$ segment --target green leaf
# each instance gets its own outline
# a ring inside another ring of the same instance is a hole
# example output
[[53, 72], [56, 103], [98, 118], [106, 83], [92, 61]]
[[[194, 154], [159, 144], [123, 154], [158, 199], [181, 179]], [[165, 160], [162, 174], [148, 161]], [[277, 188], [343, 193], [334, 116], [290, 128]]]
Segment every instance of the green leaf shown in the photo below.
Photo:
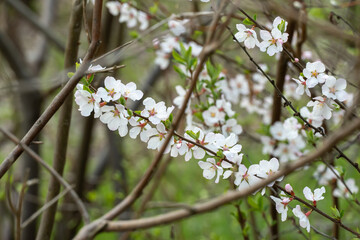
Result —
[[222, 150], [218, 150], [217, 153], [216, 153], [219, 158], [224, 158], [224, 155]]
[[181, 68], [180, 69], [177, 65], [173, 65], [174, 70], [178, 73], [181, 78], [181, 79], [185, 80], [186, 79], [186, 75], [184, 73]]
[[254, 14], [253, 18], [256, 22], [257, 18], [257, 16], [258, 15]]
[[133, 114], [132, 110], [128, 109], [127, 108], [127, 112], [130, 117], [134, 116], [133, 115]]
[[80, 67], [80, 63], [76, 62], [76, 70]]
[[283, 19], [279, 25], [278, 24], [278, 28], [283, 34], [285, 31], [285, 29], [286, 23]]
[[187, 130], [186, 133], [192, 138], [196, 140], [198, 139], [197, 135], [191, 130]]
[[192, 36], [192, 39], [196, 39], [204, 34], [202, 33], [204, 32], [197, 30], [195, 30]]
[[72, 76], [74, 76], [75, 73], [73, 72], [68, 72], [67, 75], [70, 79]]
[[153, 3], [155, 4], [149, 8], [149, 12], [154, 15], [155, 15], [158, 10], [158, 4], [157, 3]]
[[171, 128], [171, 122], [168, 120], [162, 122], [164, 123], [166, 130], [167, 128], [167, 130]]
[[136, 39], [134, 38], [138, 38], [139, 35], [137, 31], [133, 30], [129, 32], [129, 34], [132, 38]]
[[172, 124], [173, 118], [173, 116], [172, 112], [169, 116], [169, 120]]
[[183, 65], [186, 65], [186, 62], [180, 54], [174, 49], [172, 53], [172, 55], [175, 61]]
[[336, 206], [332, 207], [331, 206], [331, 210], [334, 217], [339, 220], [341, 219], [341, 215], [339, 211]]
[[200, 131], [196, 132], [195, 136], [196, 134], [196, 139], [199, 139], [200, 135]]
[[203, 115], [202, 117], [202, 112], [197, 112], [192, 115], [194, 116], [203, 122], [204, 120]]
[[90, 85], [92, 82], [94, 78], [94, 74], [91, 74], [89, 78], [87, 80], [88, 84]]
[[126, 103], [126, 101], [124, 97], [122, 95], [120, 98], [120, 103], [123, 105], [127, 104]]
[[248, 200], [248, 204], [254, 209], [252, 210], [256, 210], [256, 211], [260, 209], [258, 203], [252, 198], [254, 197], [248, 197], [247, 202]]
[[247, 25], [255, 25], [249, 18], [245, 18], [243, 21], [244, 24]]

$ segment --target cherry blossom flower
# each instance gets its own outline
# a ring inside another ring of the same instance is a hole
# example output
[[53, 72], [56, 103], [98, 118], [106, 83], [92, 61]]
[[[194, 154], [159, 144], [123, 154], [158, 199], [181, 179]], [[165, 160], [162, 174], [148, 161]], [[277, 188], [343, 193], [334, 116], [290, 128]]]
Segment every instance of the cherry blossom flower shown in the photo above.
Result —
[[[322, 185], [326, 185], [330, 183], [332, 181], [337, 179], [337, 176], [339, 176], [339, 174], [337, 170], [333, 168], [332, 170], [329, 168], [324, 164], [320, 164], [317, 168], [316, 170], [313, 174], [314, 178], [317, 179], [319, 184]], [[336, 172], [336, 176], [335, 174]]]
[[276, 140], [267, 136], [261, 136], [260, 138], [263, 145], [262, 152], [264, 154], [272, 154], [274, 150], [274, 148], [276, 144]]
[[287, 197], [284, 197], [282, 196], [286, 194], [283, 192], [280, 193], [281, 198], [273, 197], [275, 196], [270, 196], [270, 197], [275, 203], [277, 212], [280, 214], [281, 214], [281, 220], [284, 221], [285, 221], [287, 217], [288, 205], [291, 201], [291, 199]]
[[156, 55], [157, 55], [154, 61], [154, 63], [160, 67], [160, 69], [165, 69], [169, 66], [170, 62], [171, 54], [163, 51], [156, 51]]
[[259, 172], [259, 166], [258, 164], [254, 164], [247, 168], [242, 164], [240, 164], [238, 170], [239, 171], [235, 173], [235, 179], [234, 184], [238, 186], [238, 190], [240, 190], [240, 191], [258, 183], [262, 180], [256, 176]]
[[137, 19], [140, 24], [139, 29], [142, 31], [146, 30], [149, 26], [149, 16], [145, 13], [141, 11], [138, 11]]
[[179, 38], [177, 37], [172, 36], [170, 35], [166, 35], [163, 40], [160, 44], [160, 46], [161, 50], [167, 53], [170, 53], [174, 50], [172, 49], [180, 50]]
[[284, 163], [289, 161], [290, 160], [296, 160], [299, 156], [299, 151], [297, 147], [295, 145], [295, 147], [289, 144], [284, 143], [280, 143], [273, 153], [274, 155], [275, 156], [279, 158], [280, 162]]
[[303, 71], [303, 75], [307, 78], [306, 83], [306, 84], [308, 88], [312, 88], [316, 86], [319, 83], [324, 83], [327, 76], [324, 72], [325, 72], [325, 65], [319, 61], [317, 61], [312, 63], [308, 62], [306, 65], [306, 67]]
[[307, 215], [302, 212], [301, 209], [300, 205], [297, 205], [292, 211], [294, 215], [298, 218], [299, 218], [299, 223], [301, 227], [306, 228], [307, 232], [310, 232], [310, 223]]
[[173, 106], [171, 107], [166, 108], [165, 103], [161, 101], [161, 102], [156, 103], [154, 99], [153, 99], [149, 97], [143, 101], [144, 106], [145, 104], [145, 109], [141, 112], [141, 116], [148, 117], [150, 122], [154, 124], [158, 124], [161, 122], [159, 121], [164, 121], [168, 119], [171, 113], [174, 108]]
[[[148, 130], [148, 135], [150, 135], [150, 137], [148, 141], [148, 148], [151, 149], [157, 149], [159, 150], [162, 146], [164, 144], [167, 132], [165, 127], [163, 123], [160, 123], [156, 125], [156, 129], [154, 129]], [[170, 150], [171, 145], [170, 147], [171, 140], [169, 144], [167, 147], [164, 152], [164, 153], [168, 153]]]
[[133, 8], [127, 3], [123, 3], [120, 11], [120, 15], [119, 22], [121, 23], [126, 22], [128, 28], [132, 28], [136, 26], [137, 24], [137, 19], [138, 11], [134, 8]]
[[308, 86], [307, 83], [302, 76], [299, 76], [299, 79], [292, 78], [298, 85], [298, 87], [296, 89], [296, 94], [301, 95], [303, 95], [304, 91], [310, 98], [311, 96], [311, 94]]
[[309, 107], [313, 107], [313, 112], [314, 116], [320, 116], [326, 119], [330, 119], [332, 114], [331, 112], [332, 110], [327, 104], [326, 102], [326, 98], [320, 97], [314, 97], [313, 99], [316, 101], [312, 101], [308, 102], [307, 106]]
[[98, 96], [102, 98], [105, 102], [115, 101], [121, 98], [121, 90], [122, 84], [120, 80], [116, 80], [116, 79], [110, 76], [107, 76], [104, 81], [105, 88], [101, 87], [99, 88], [97, 92]]
[[300, 113], [302, 117], [303, 117], [311, 124], [315, 127], [322, 127], [323, 117], [316, 115], [312, 112], [311, 113], [307, 107], [303, 107], [300, 109]]
[[236, 24], [236, 27], [239, 32], [238, 32], [234, 35], [238, 42], [244, 42], [245, 47], [249, 49], [253, 48], [257, 45], [259, 44], [256, 33], [253, 29], [249, 29], [247, 28], [242, 24]]
[[302, 126], [295, 117], [290, 117], [285, 120], [283, 124], [284, 131], [286, 132], [286, 138], [289, 140], [297, 138], [298, 134], [298, 130], [301, 129]]
[[184, 25], [190, 20], [186, 19], [183, 19], [185, 20], [170, 20], [168, 23], [169, 28], [172, 33], [176, 36], [180, 36], [182, 34], [186, 32], [186, 29]]
[[143, 97], [143, 92], [140, 90], [136, 90], [136, 84], [133, 82], [131, 82], [127, 84], [126, 85], [122, 84], [121, 91], [122, 96], [127, 100], [129, 98], [134, 101], [139, 100]]
[[[240, 165], [242, 161], [243, 157], [243, 154], [231, 154], [231, 156], [227, 157], [227, 159], [228, 161], [223, 160], [221, 163], [221, 167], [224, 169], [228, 169], [228, 170], [225, 171], [223, 175], [223, 179], [226, 179], [230, 177], [233, 172], [233, 165]], [[232, 169], [229, 170], [229, 168], [230, 168]]]
[[231, 133], [230, 136], [226, 137], [224, 135], [220, 134], [216, 134], [215, 140], [215, 144], [217, 148], [222, 149], [225, 156], [231, 155], [232, 154], [236, 154], [240, 152], [242, 148], [243, 147], [239, 144], [237, 144], [237, 140], [238, 140], [237, 136], [233, 133]]
[[[260, 30], [260, 37], [261, 37], [263, 41], [262, 42], [258, 44], [260, 51], [264, 52], [266, 51], [269, 56], [273, 56], [274, 54], [282, 51], [283, 49], [282, 44], [288, 41], [288, 33], [285, 33], [287, 25], [287, 22], [282, 19], [283, 18], [278, 17], [274, 19], [272, 31], [270, 32], [266, 30]], [[280, 30], [279, 25], [283, 23], [284, 25], [284, 29]]]
[[119, 130], [119, 132], [120, 136], [124, 136], [127, 134], [128, 130], [127, 128], [128, 120], [129, 119], [125, 118], [124, 114], [128, 114], [127, 113], [123, 105], [119, 104], [114, 105], [116, 106], [106, 106], [102, 107], [103, 114], [100, 117], [100, 121], [107, 125], [109, 129], [113, 131], [118, 130]]
[[[278, 159], [274, 158], [271, 158], [269, 161], [265, 160], [261, 160], [259, 163], [259, 172], [257, 175], [259, 178], [264, 179], [265, 179], [276, 173], [279, 169], [279, 163]], [[275, 181], [272, 182], [267, 185], [268, 187], [272, 187], [274, 185]], [[277, 181], [281, 181], [283, 178], [283, 176], [282, 176], [276, 180]], [[263, 196], [265, 193], [265, 188], [264, 188], [261, 193]]]
[[179, 155], [184, 155], [187, 151], [188, 148], [187, 147], [186, 142], [181, 139], [176, 140], [174, 137], [174, 144], [172, 145], [170, 155], [173, 157], [177, 157]]
[[178, 95], [176, 98], [174, 98], [173, 102], [176, 106], [180, 108], [181, 107], [185, 97], [186, 93], [186, 91], [182, 86], [178, 85], [174, 87], [176, 88], [175, 89]]
[[223, 170], [222, 167], [218, 166], [214, 158], [209, 158], [205, 161], [207, 162], [201, 161], [199, 161], [198, 164], [203, 171], [203, 177], [209, 180], [215, 177], [215, 176], [217, 172], [217, 176], [215, 182], [216, 183], [220, 182], [219, 181], [220, 176], [223, 174]]
[[270, 128], [270, 132], [274, 139], [281, 141], [286, 140], [287, 138], [287, 133], [284, 128], [282, 123], [278, 121], [279, 122], [275, 122]]
[[111, 15], [116, 16], [120, 14], [121, 8], [121, 3], [120, 3], [117, 1], [108, 1], [107, 3], [106, 1], [106, 6], [108, 9]]
[[99, 104], [101, 100], [100, 96], [99, 96], [95, 93], [91, 93], [86, 90], [83, 90], [83, 85], [78, 83], [77, 88], [78, 89], [75, 93], [75, 101], [79, 106], [79, 110], [81, 114], [81, 115], [86, 117], [90, 116], [90, 115], [93, 110], [95, 114], [95, 118], [99, 117], [101, 113]]
[[305, 187], [303, 190], [303, 193], [306, 199], [313, 202], [313, 205], [316, 206], [317, 201], [323, 200], [325, 198], [322, 196], [325, 192], [326, 191], [324, 185], [323, 187], [315, 189], [313, 193], [309, 187]]
[[235, 112], [231, 109], [231, 103], [226, 101], [223, 96], [222, 99], [220, 99], [216, 100], [216, 107], [218, 108], [220, 112], [225, 112], [228, 117], [230, 117], [234, 116]]
[[225, 113], [224, 111], [220, 111], [216, 106], [212, 106], [207, 109], [209, 110], [204, 111], [202, 114], [203, 117], [206, 125], [211, 126], [212, 126], [216, 125], [225, 121]]
[[344, 102], [347, 98], [347, 94], [345, 90], [347, 83], [345, 79], [340, 79], [336, 80], [336, 78], [332, 76], [329, 76], [322, 87], [322, 93], [327, 97], [335, 100], [337, 99], [342, 102], [343, 100]]
[[129, 121], [130, 125], [134, 127], [129, 131], [129, 136], [134, 139], [140, 134], [140, 137], [141, 141], [146, 142], [148, 141], [149, 137], [149, 130], [153, 128], [149, 125], [147, 120], [142, 119], [138, 117], [131, 117]]
[[239, 135], [241, 134], [243, 130], [241, 126], [237, 123], [236, 119], [232, 118], [228, 120], [227, 120], [223, 126], [222, 124], [222, 132], [225, 136], [229, 136], [232, 132], [233, 133], [237, 135]]
[[[334, 190], [333, 195], [336, 197], [343, 198], [341, 197], [350, 198], [351, 196], [351, 194], [344, 184], [339, 180], [337, 182], [337, 188]], [[354, 194], [358, 193], [359, 189], [356, 185], [354, 179], [350, 178], [345, 181], [346, 184], [352, 193]]]

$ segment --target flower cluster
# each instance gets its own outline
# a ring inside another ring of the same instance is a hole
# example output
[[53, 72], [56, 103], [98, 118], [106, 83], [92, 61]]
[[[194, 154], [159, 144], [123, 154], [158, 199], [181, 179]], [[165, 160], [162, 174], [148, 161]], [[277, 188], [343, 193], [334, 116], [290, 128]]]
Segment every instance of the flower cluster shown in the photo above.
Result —
[[[255, 47], [255, 46], [259, 47], [260, 51], [265, 52], [270, 56], [272, 56], [277, 53], [282, 51], [283, 49], [282, 45], [288, 40], [288, 33], [285, 32], [288, 24], [285, 20], [279, 17], [276, 17], [273, 22], [271, 31], [264, 30], [260, 30], [260, 36], [262, 40], [260, 43], [257, 37], [257, 33], [255, 31], [255, 25], [250, 29], [245, 26], [246, 25], [241, 24], [237, 24], [236, 27], [238, 31], [235, 35], [236, 40], [239, 42], [244, 42], [245, 47], [250, 49]], [[252, 22], [249, 23], [253, 24]]]
[[139, 29], [141, 30], [145, 30], [147, 29], [149, 25], [149, 21], [150, 17], [144, 12], [138, 10], [127, 3], [121, 3], [117, 1], [107, 1], [106, 5], [111, 15], [116, 16], [120, 15], [119, 22], [122, 23], [126, 22], [128, 28], [133, 28], [137, 26], [138, 23], [139, 25]]
[[[290, 184], [286, 184], [285, 189], [287, 193], [286, 195], [283, 191], [280, 194], [280, 198], [273, 196], [269, 197], [274, 201], [276, 205], [276, 209], [279, 214], [281, 214], [281, 221], [285, 221], [287, 217], [288, 206], [290, 202], [297, 198], [296, 197], [293, 189]], [[313, 193], [309, 187], [305, 187], [303, 190], [303, 193], [306, 199], [310, 201], [315, 208], [318, 201], [323, 200], [324, 198], [323, 194], [326, 192], [325, 187], [317, 188]], [[305, 213], [302, 211], [300, 205], [296, 205], [296, 207], [292, 209], [292, 211], [295, 217], [299, 218], [299, 223], [301, 227], [306, 228], [307, 231], [310, 232], [310, 225], [309, 216], [313, 209]]]
[[[171, 19], [173, 20], [169, 20], [168, 25], [169, 29], [172, 34], [168, 34], [163, 37], [159, 39], [157, 38], [153, 40], [154, 47], [156, 50], [156, 55], [155, 62], [161, 69], [165, 69], [169, 66], [170, 62], [171, 55], [173, 50], [178, 51], [180, 50], [180, 46], [179, 37], [186, 33], [186, 26], [189, 21], [188, 19], [182, 20], [177, 20]], [[189, 43], [183, 43], [184, 47], [187, 49], [191, 47], [193, 56], [198, 56], [202, 50], [202, 46], [201, 46], [191, 40]]]

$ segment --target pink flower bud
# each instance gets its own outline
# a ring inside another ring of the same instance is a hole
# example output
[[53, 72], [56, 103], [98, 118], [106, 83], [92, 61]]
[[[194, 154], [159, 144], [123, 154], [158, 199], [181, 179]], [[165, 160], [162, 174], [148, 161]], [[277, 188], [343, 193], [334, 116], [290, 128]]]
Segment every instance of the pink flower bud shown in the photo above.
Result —
[[295, 57], [294, 62], [298, 63], [296, 62], [299, 62], [299, 60], [300, 59], [296, 58]]
[[285, 189], [288, 193], [292, 194], [293, 193], [293, 189], [291, 185], [290, 184], [286, 184], [285, 187]]

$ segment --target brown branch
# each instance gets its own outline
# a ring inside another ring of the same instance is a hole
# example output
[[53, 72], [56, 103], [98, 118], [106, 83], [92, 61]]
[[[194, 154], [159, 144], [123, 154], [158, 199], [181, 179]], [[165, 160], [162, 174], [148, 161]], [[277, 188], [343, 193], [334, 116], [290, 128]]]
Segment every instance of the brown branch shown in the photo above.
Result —
[[[65, 166], [68, 141], [69, 131], [70, 127], [73, 98], [72, 92], [66, 98], [62, 107], [61, 107], [57, 130], [57, 135], [53, 163], [53, 168], [58, 172], [60, 176], [63, 175], [64, 166]], [[66, 46], [65, 57], [65, 63], [64, 65], [65, 69], [74, 68], [77, 58], [79, 45], [78, 44], [80, 38], [82, 13], [82, 4], [81, 0], [75, 0], [73, 3], [70, 19], [69, 33]], [[56, 211], [57, 211], [57, 201], [49, 207], [46, 208], [42, 216], [36, 239], [39, 240], [45, 240], [50, 238], [53, 229]], [[51, 202], [60, 192], [60, 184], [56, 177], [52, 176], [50, 179], [46, 200], [47, 203]], [[62, 78], [66, 78], [65, 74]]]
[[[90, 62], [94, 55], [99, 44], [100, 32], [101, 14], [102, 4], [102, 0], [97, 0], [95, 4], [94, 11], [93, 24], [92, 26], [94, 30], [92, 33], [93, 35], [93, 40], [90, 45], [88, 49], [87, 53], [84, 59], [83, 63], [60, 92], [57, 95], [39, 118], [22, 139], [21, 143], [28, 145], [37, 135], [53, 116], [60, 107], [64, 102], [66, 98], [72, 91], [90, 65]], [[23, 151], [23, 148], [17, 145], [1, 164], [0, 167], [0, 180], [15, 161], [16, 161]]]
[[22, 143], [12, 134], [6, 130], [0, 127], [0, 131], [4, 133], [8, 138], [16, 144], [17, 144], [26, 152], [36, 161], [41, 165], [60, 182], [66, 189], [70, 189], [70, 193], [76, 204], [83, 218], [85, 223], [90, 221], [89, 220], [89, 215], [84, 205], [76, 193], [68, 183], [50, 166], [36, 153], [29, 147], [23, 143]]
[[58, 48], [61, 52], [65, 52], [65, 48], [64, 45], [54, 33], [53, 31], [46, 26], [46, 24], [42, 23], [38, 18], [25, 4], [18, 0], [5, 0], [6, 3], [12, 7], [23, 17], [28, 20], [28, 21], [33, 27], [39, 31], [44, 34], [44, 36]]

